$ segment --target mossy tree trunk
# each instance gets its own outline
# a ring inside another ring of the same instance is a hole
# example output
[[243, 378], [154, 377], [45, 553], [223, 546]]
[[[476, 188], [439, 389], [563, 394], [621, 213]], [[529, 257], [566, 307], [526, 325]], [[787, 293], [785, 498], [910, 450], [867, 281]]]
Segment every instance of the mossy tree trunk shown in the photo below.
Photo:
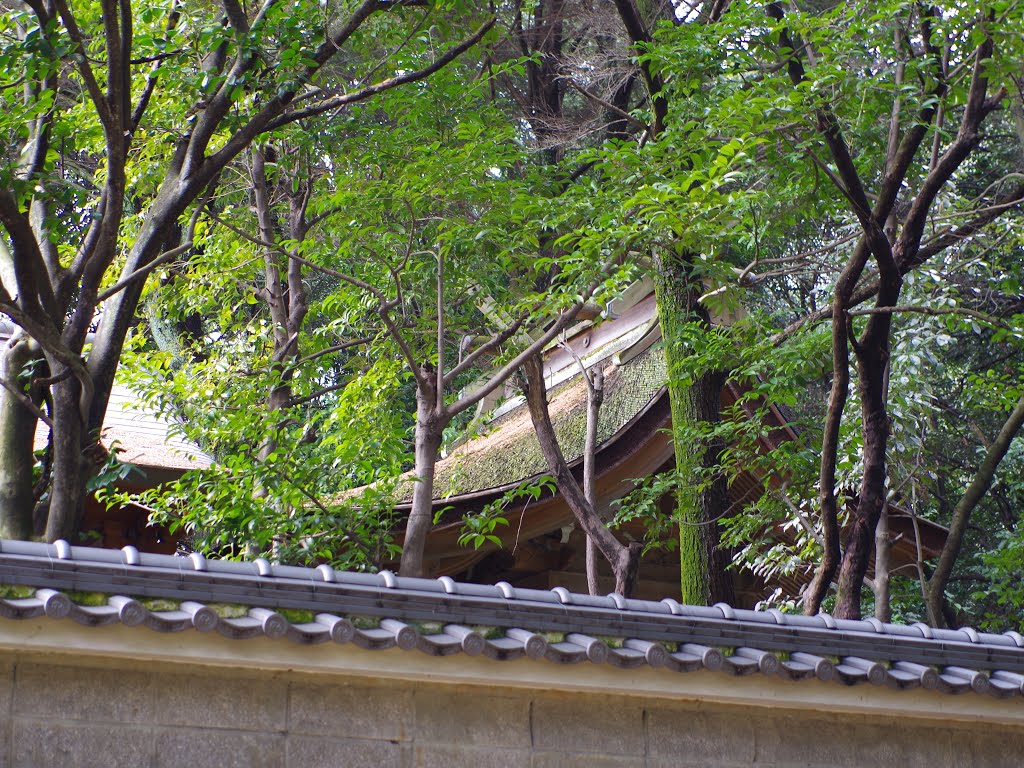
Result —
[[40, 355], [38, 348], [24, 334], [15, 334], [0, 354], [0, 378], [4, 382], [0, 392], [0, 466], [3, 470], [0, 474], [0, 539], [29, 539], [33, 532], [33, 468], [34, 460], [32, 446], [38, 416], [28, 407], [31, 401], [22, 384], [22, 374], [26, 366]]
[[693, 433], [703, 425], [719, 422], [721, 389], [727, 379], [723, 371], [706, 370], [695, 378], [682, 373], [683, 361], [691, 351], [681, 333], [685, 324], [696, 322], [710, 329], [709, 313], [698, 303], [699, 285], [691, 275], [692, 269], [687, 256], [665, 254], [656, 258], [655, 269], [656, 296], [667, 362], [674, 448], [679, 481], [676, 504], [676, 517], [679, 525], [680, 581], [683, 603], [707, 606], [716, 602], [735, 603], [735, 593], [730, 574], [726, 570], [729, 560], [727, 553], [721, 548], [718, 521], [729, 507], [726, 478], [717, 468], [719, 456], [724, 446], [715, 439], [693, 439]]

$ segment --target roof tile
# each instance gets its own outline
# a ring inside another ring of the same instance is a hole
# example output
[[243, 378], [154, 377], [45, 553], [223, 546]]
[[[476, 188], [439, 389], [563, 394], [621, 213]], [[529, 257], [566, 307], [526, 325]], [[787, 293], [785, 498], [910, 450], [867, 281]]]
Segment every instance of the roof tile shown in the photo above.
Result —
[[733, 609], [724, 605], [709, 607], [685, 606], [671, 600], [654, 602], [510, 587], [462, 584], [446, 579], [432, 580], [272, 565], [267, 562], [237, 563], [112, 550], [4, 541], [0, 543], [0, 582], [34, 587], [32, 597], [0, 598], [0, 619], [68, 618], [87, 627], [116, 623], [163, 632], [195, 629], [237, 639], [264, 637], [304, 644], [350, 642], [367, 649], [401, 648], [436, 655], [464, 654], [502, 660], [526, 657], [564, 663], [589, 662], [623, 668], [646, 666], [680, 672], [720, 669], [734, 675], [765, 674], [796, 681], [812, 679], [954, 693], [970, 692], [1024, 700], [1024, 638], [1012, 631], [998, 636], [967, 629], [945, 630], [886, 624], [874, 620], [844, 621], [825, 615], [810, 617]]

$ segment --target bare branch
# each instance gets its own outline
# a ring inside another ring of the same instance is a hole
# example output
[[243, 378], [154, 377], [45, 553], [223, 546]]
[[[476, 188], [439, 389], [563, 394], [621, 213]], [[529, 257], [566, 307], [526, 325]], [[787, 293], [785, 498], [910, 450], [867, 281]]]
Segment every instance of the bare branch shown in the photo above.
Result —
[[513, 336], [520, 330], [527, 319], [527, 315], [524, 314], [507, 327], [492, 335], [490, 339], [466, 356], [445, 376], [444, 383], [449, 384], [459, 375], [472, 366], [478, 359], [494, 350]]
[[909, 313], [933, 316], [956, 315], [970, 317], [981, 321], [989, 325], [1015, 333], [1020, 333], [1022, 329], [1010, 325], [995, 316], [971, 309], [960, 307], [943, 307], [939, 308], [923, 306], [885, 306], [849, 311], [848, 314], [852, 316], [875, 315], [903, 313]]
[[[656, 138], [663, 130], [668, 110], [668, 103], [663, 93], [664, 83], [661, 77], [645, 58], [639, 62], [639, 67], [650, 98], [652, 109], [652, 122], [650, 126], [645, 126], [650, 136]], [[633, 46], [640, 49], [652, 43], [652, 37], [634, 0], [614, 0], [617, 10]]]
[[293, 253], [287, 253], [288, 258], [293, 259], [319, 272], [334, 277], [355, 287], [362, 289], [379, 301], [377, 311], [392, 338], [395, 342], [410, 368], [418, 384], [423, 382], [423, 374], [415, 354], [402, 333], [401, 329], [390, 314], [395, 304], [375, 287], [355, 277], [330, 268], [319, 265]]
[[226, 17], [240, 39], [248, 35], [250, 28], [246, 14], [238, 0], [221, 0]]
[[445, 321], [444, 302], [444, 267], [443, 252], [439, 247], [436, 253], [437, 268], [436, 283], [436, 323], [437, 365], [435, 373], [436, 382], [435, 386], [436, 396], [435, 406], [438, 412], [444, 412], [444, 393], [446, 378], [444, 374], [445, 361], [444, 356]]
[[32, 401], [30, 397], [7, 381], [6, 379], [0, 378], [0, 386], [3, 386], [18, 402], [52, 430], [54, 426], [53, 420], [41, 409]]
[[[369, 99], [373, 96], [396, 87], [424, 79], [445, 67], [479, 42], [496, 23], [496, 18], [492, 17], [471, 36], [446, 52], [434, 62], [427, 67], [391, 77], [351, 92], [326, 99], [316, 104], [278, 116], [256, 132], [260, 133], [274, 130], [288, 124]], [[216, 154], [228, 153], [233, 154], [232, 147], [237, 140], [247, 142], [252, 139], [247, 134], [248, 125], [232, 137], [224, 148]]]
[[584, 88], [570, 77], [567, 81], [570, 86], [582, 95], [625, 120], [637, 130], [644, 131], [648, 129], [647, 125], [633, 116], [628, 112], [603, 99]]
[[311, 402], [327, 394], [345, 389], [350, 382], [337, 383], [339, 384], [328, 385], [318, 389], [306, 395], [300, 396], [293, 396], [288, 401], [288, 406], [291, 407]]
[[54, 0], [59, 15], [67, 31], [75, 50], [72, 57], [77, 67], [102, 124], [108, 133], [115, 128], [112, 114], [87, 58], [84, 38], [78, 26], [77, 21], [68, 6], [66, 0]]
[[[163, 60], [167, 57], [174, 55], [174, 51], [153, 58], [153, 64], [147, 77], [146, 82], [130, 118], [130, 130], [134, 134], [137, 130], [148, 106], [156, 87]], [[166, 28], [169, 33], [177, 27], [180, 16], [180, 6], [176, 1], [172, 6], [168, 16]]]
[[294, 361], [289, 367], [290, 371], [296, 370], [302, 365], [328, 355], [343, 351], [358, 346], [372, 342], [374, 337], [362, 337], [350, 341], [328, 347], [313, 353]]

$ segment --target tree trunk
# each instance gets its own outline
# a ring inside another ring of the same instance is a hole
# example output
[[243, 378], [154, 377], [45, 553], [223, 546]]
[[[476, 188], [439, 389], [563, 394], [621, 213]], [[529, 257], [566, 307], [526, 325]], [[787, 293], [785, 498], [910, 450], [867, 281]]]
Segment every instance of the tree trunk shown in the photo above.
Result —
[[573, 513], [579, 525], [608, 561], [615, 577], [615, 591], [625, 597], [632, 596], [638, 575], [640, 553], [642, 548], [637, 541], [624, 546], [603, 523], [570, 471], [560, 448], [550, 417], [543, 374], [543, 364], [539, 354], [528, 359], [523, 366], [526, 377], [526, 391], [528, 407], [541, 449], [559, 491]]
[[889, 533], [889, 516], [888, 503], [883, 508], [875, 534], [875, 562], [874, 575], [875, 618], [883, 622], [891, 622], [890, 573], [890, 555], [892, 543]]
[[[603, 402], [603, 370], [598, 363], [591, 376], [585, 369], [581, 372], [587, 380], [588, 398], [587, 421], [583, 460], [584, 464], [583, 487], [585, 499], [592, 509], [597, 510], [596, 477], [596, 456], [600, 409]], [[599, 577], [597, 559], [598, 552], [596, 544], [591, 537], [586, 536], [586, 570], [588, 590], [591, 595], [600, 595]]]
[[[846, 546], [839, 572], [835, 613], [838, 618], [861, 619], [861, 589], [873, 549], [873, 539], [886, 499], [887, 464], [886, 453], [890, 427], [886, 404], [885, 378], [890, 352], [891, 314], [873, 315], [855, 348], [859, 372], [858, 385], [861, 403], [863, 445], [862, 450], [863, 472], [856, 506], [852, 512]], [[880, 306], [891, 305], [899, 291], [899, 281], [893, 286], [883, 286], [879, 293]]]
[[32, 536], [34, 499], [33, 486], [33, 441], [38, 419], [23, 400], [10, 391], [26, 392], [20, 377], [26, 365], [38, 355], [29, 338], [17, 334], [0, 353], [0, 377], [4, 381], [0, 392], [0, 538], [26, 540]]
[[942, 626], [944, 617], [944, 592], [962, 545], [964, 535], [972, 513], [991, 485], [998, 467], [1008, 450], [1013, 439], [1024, 424], [1024, 396], [1021, 396], [996, 438], [989, 447], [976, 475], [956, 506], [948, 535], [934, 572], [927, 582], [925, 598], [929, 622], [936, 627]]
[[[433, 491], [435, 468], [446, 424], [437, 412], [437, 391], [421, 384], [417, 389], [417, 417], [415, 431], [415, 468], [416, 480], [413, 492], [412, 506], [406, 527], [399, 572], [404, 576], [423, 577], [427, 576], [424, 560], [426, 537], [433, 523]], [[423, 365], [424, 379], [427, 383], [435, 381], [433, 366]]]
[[735, 603], [735, 593], [731, 576], [726, 569], [730, 559], [721, 547], [718, 521], [728, 508], [728, 491], [725, 476], [716, 468], [723, 445], [713, 440], [693, 441], [685, 431], [685, 427], [720, 421], [721, 389], [727, 379], [721, 371], [707, 371], [690, 382], [681, 373], [682, 361], [689, 351], [681, 335], [683, 324], [697, 322], [710, 329], [709, 315], [697, 301], [697, 290], [689, 275], [690, 265], [682, 257], [660, 257], [657, 262], [655, 272], [656, 295], [667, 364], [678, 484], [676, 514], [679, 525], [680, 557], [680, 583], [683, 603], [707, 606], [716, 602]]
[[61, 539], [74, 541], [77, 536], [84, 506], [86, 483], [89, 477], [92, 463], [85, 455], [86, 435], [84, 420], [80, 405], [80, 383], [70, 376], [52, 386], [54, 423], [58, 426], [53, 435], [53, 472], [50, 493], [51, 498], [45, 535], [48, 543]]

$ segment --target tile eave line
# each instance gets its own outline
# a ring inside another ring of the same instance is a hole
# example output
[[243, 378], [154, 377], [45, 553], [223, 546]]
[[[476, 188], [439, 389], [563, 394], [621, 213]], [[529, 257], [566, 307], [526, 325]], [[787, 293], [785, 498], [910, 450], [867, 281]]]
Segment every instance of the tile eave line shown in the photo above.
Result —
[[526, 626], [535, 631], [574, 631], [584, 634], [618, 636], [650, 641], [686, 642], [719, 647], [749, 646], [772, 651], [803, 652], [821, 656], [840, 655], [882, 660], [898, 659], [929, 665], [948, 665], [1024, 673], [1024, 649], [925, 639], [893, 634], [773, 624], [735, 619], [717, 619], [649, 612], [630, 613], [612, 609], [518, 599], [460, 596], [456, 600], [436, 591], [398, 589], [341, 582], [323, 582], [193, 570], [182, 563], [182, 567], [130, 566], [108, 562], [46, 559], [21, 555], [0, 554], [0, 580], [34, 587], [104, 593], [119, 592], [126, 595], [242, 604], [260, 608], [292, 608], [414, 621], [430, 621], [442, 616], [446, 622], [465, 625]]

